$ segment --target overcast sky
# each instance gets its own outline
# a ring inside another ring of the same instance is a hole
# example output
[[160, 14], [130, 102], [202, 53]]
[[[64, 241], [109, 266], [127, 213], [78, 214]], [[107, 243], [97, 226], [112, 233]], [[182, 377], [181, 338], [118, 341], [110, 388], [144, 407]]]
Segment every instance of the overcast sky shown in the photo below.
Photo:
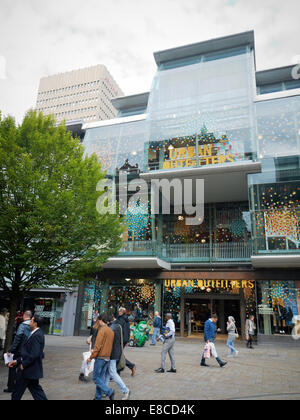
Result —
[[293, 64], [293, 58], [300, 56], [300, 0], [117, 0], [0, 0], [0, 109], [5, 114], [12, 114], [20, 121], [28, 109], [35, 106], [39, 81], [40, 77], [98, 64], [105, 64], [126, 95], [148, 91], [151, 87], [152, 80], [156, 69], [152, 52], [253, 29], [255, 30], [257, 70]]

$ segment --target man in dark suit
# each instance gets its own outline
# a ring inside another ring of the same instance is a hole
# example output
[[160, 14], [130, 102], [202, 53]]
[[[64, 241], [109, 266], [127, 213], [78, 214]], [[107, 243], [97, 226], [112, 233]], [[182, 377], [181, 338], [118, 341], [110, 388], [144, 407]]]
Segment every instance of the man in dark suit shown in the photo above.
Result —
[[[31, 333], [30, 322], [33, 313], [29, 310], [24, 312], [23, 318], [23, 322], [18, 326], [16, 334], [14, 340], [8, 352], [9, 357], [12, 353], [14, 356], [14, 360], [18, 360], [21, 355], [21, 350], [23, 345], [27, 340]], [[9, 368], [9, 371], [7, 388], [3, 391], [7, 393], [12, 393], [16, 382], [17, 370], [17, 366]]]
[[43, 372], [42, 361], [44, 354], [43, 352], [44, 348], [44, 334], [40, 328], [41, 324], [41, 318], [34, 316], [30, 322], [31, 334], [22, 347], [20, 357], [16, 360], [12, 361], [9, 365], [10, 368], [18, 365], [17, 380], [12, 396], [12, 400], [21, 400], [26, 389], [28, 388], [35, 400], [48, 400], [42, 388], [39, 383], [39, 379], [43, 377]]
[[[130, 339], [130, 324], [128, 318], [126, 314], [126, 309], [122, 307], [119, 310], [119, 315], [116, 321], [117, 324], [121, 325], [123, 334], [123, 347], [125, 348], [128, 343]], [[133, 377], [135, 374], [136, 368], [135, 364], [131, 363], [130, 361], [126, 359], [126, 366], [130, 369], [132, 373], [131, 374]]]

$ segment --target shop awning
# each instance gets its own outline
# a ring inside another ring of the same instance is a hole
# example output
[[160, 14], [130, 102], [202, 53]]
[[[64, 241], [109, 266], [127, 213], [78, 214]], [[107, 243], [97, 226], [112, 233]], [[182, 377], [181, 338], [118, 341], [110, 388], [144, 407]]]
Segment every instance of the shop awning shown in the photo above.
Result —
[[204, 179], [205, 203], [235, 202], [244, 201], [248, 201], [248, 182], [247, 175], [261, 172], [261, 162], [245, 161], [241, 162], [229, 164], [213, 165], [196, 168], [177, 170], [179, 169], [152, 171], [146, 173], [142, 173], [140, 176], [148, 182], [155, 179]]
[[298, 255], [274, 255], [256, 256], [252, 256], [251, 259], [253, 267], [258, 268], [295, 268], [299, 267], [300, 269], [300, 254]]
[[128, 258], [124, 257], [116, 257], [114, 258], [110, 258], [108, 262], [103, 265], [103, 268], [108, 269], [122, 269], [126, 270], [135, 269], [161, 269], [170, 270], [172, 265], [158, 258], [154, 257], [132, 257]]

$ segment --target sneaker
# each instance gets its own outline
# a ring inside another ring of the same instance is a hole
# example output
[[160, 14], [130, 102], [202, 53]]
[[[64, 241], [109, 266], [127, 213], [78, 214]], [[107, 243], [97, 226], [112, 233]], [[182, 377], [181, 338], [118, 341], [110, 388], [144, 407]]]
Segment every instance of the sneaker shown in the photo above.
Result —
[[154, 371], [157, 373], [163, 373], [166, 371], [162, 368], [160, 368]]
[[128, 400], [131, 393], [130, 389], [127, 393], [123, 394], [123, 396], [122, 400]]
[[176, 373], [177, 372], [176, 369], [172, 369], [172, 368], [166, 372], [171, 373]]
[[205, 363], [201, 363], [200, 366], [203, 367], [208, 367], [210, 366]]
[[235, 357], [237, 357], [239, 353], [240, 352], [236, 350], [235, 353]]

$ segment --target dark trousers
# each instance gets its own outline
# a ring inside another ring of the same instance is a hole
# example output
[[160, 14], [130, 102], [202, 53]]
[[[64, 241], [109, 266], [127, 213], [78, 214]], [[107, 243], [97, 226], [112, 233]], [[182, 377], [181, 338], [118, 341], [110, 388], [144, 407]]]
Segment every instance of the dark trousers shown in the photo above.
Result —
[[17, 375], [17, 367], [13, 367], [8, 369], [9, 372], [8, 375], [7, 389], [12, 390], [14, 389], [16, 383]]
[[253, 335], [250, 335], [249, 333], [249, 338], [247, 342], [247, 347], [249, 348], [250, 347], [251, 349], [253, 342]]
[[23, 395], [27, 388], [30, 392], [34, 400], [47, 400], [47, 398], [42, 388], [39, 384], [39, 380], [37, 379], [30, 379], [24, 378], [23, 373], [20, 368], [19, 370], [18, 368], [17, 374], [17, 378], [15, 386], [13, 390], [12, 396], [11, 400], [21, 400]]
[[[126, 366], [130, 369], [132, 370], [135, 365], [136, 364], [131, 363], [129, 360], [125, 359], [126, 361]], [[125, 350], [126, 345], [124, 345], [123, 347]]]

